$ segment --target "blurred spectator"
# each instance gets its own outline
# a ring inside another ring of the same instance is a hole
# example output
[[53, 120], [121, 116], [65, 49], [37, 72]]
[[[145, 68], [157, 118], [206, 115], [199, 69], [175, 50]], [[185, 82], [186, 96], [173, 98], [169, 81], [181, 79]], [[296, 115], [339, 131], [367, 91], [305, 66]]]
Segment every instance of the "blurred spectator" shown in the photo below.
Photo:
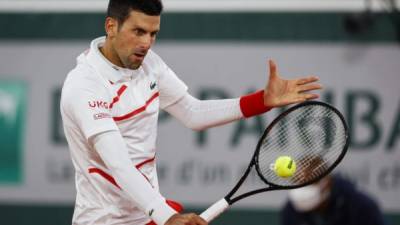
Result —
[[289, 200], [285, 205], [281, 213], [281, 224], [284, 225], [385, 225], [381, 211], [375, 201], [365, 194], [356, 189], [353, 184], [341, 177], [334, 175], [332, 176], [327, 176], [315, 184], [289, 191]]

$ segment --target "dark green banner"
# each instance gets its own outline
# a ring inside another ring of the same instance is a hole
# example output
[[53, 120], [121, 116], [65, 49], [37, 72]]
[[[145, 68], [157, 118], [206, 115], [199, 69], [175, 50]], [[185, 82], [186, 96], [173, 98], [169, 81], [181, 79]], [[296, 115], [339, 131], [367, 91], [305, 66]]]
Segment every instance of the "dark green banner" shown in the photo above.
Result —
[[[282, 42], [330, 42], [393, 43], [400, 41], [400, 21], [399, 13], [373, 13], [367, 17], [359, 12], [355, 13], [343, 12], [262, 12], [253, 13], [245, 12], [207, 12], [185, 13], [164, 13], [161, 22], [161, 30], [158, 36], [158, 40], [175, 41], [254, 41], [263, 42], [267, 41]], [[105, 13], [0, 13], [0, 26], [2, 30], [0, 34], [0, 39], [13, 40], [82, 40], [104, 35], [104, 27]]]

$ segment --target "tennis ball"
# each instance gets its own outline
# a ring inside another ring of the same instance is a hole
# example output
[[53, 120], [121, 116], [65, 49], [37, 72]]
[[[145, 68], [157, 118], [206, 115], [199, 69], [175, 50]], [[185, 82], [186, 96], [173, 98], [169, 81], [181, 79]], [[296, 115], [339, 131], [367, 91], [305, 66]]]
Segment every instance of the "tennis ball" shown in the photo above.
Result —
[[292, 176], [296, 171], [296, 164], [294, 160], [290, 157], [288, 156], [281, 156], [277, 158], [274, 164], [274, 170], [277, 176], [284, 178], [287, 178]]

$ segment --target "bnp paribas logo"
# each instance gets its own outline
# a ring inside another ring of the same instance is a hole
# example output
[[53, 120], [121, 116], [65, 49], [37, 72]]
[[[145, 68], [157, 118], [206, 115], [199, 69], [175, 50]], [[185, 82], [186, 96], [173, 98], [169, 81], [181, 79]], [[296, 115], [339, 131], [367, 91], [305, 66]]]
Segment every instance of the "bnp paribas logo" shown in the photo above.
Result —
[[0, 185], [5, 184], [17, 184], [21, 182], [22, 178], [22, 161], [24, 141], [23, 137], [25, 125], [26, 97], [26, 84], [22, 82], [0, 81]]

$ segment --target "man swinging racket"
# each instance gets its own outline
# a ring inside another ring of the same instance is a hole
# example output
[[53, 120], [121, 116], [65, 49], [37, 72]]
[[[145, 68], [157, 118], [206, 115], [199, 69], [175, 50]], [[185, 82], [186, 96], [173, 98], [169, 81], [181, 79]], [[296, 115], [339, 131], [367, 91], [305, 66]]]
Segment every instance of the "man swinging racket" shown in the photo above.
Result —
[[187, 93], [187, 87], [151, 48], [160, 28], [160, 15], [162, 11], [162, 4], [160, 0], [110, 0], [105, 21], [106, 36], [95, 39], [91, 42], [90, 48], [77, 58], [77, 65], [67, 76], [62, 89], [61, 110], [64, 128], [76, 174], [76, 201], [72, 225], [114, 225], [118, 224], [135, 225], [155, 224], [162, 225], [203, 225], [208, 223], [194, 213], [180, 214], [179, 204], [166, 200], [159, 191], [156, 169], [155, 149], [158, 113], [161, 108], [191, 129], [200, 130], [261, 114], [272, 108], [316, 98], [319, 96], [308, 92], [322, 87], [316, 82], [318, 78], [312, 76], [293, 80], [285, 80], [278, 75], [275, 63], [269, 60], [270, 77], [265, 89], [236, 99], [211, 100], [201, 101]]

